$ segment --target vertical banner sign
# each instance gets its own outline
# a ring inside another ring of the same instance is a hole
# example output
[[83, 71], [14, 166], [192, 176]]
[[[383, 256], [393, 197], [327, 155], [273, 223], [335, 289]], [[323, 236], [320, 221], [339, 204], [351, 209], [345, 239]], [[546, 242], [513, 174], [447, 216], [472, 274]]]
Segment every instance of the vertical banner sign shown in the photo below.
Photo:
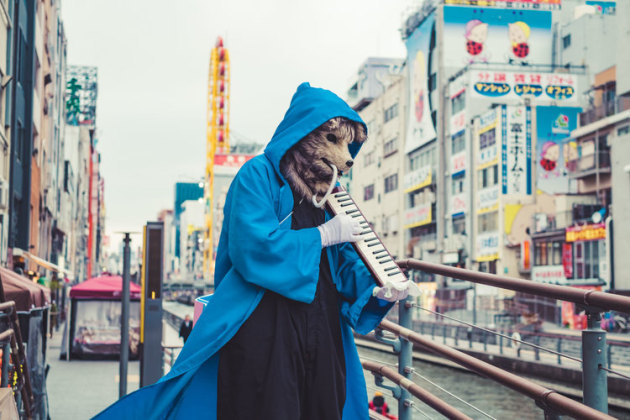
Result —
[[502, 111], [502, 193], [512, 195], [531, 195], [532, 191], [531, 178], [531, 108], [521, 106], [507, 107], [503, 105]]
[[571, 243], [562, 243], [562, 260], [564, 271], [564, 277], [567, 279], [573, 279], [573, 251]]
[[538, 106], [536, 114], [537, 134], [537, 141], [535, 157], [537, 184], [537, 188], [548, 194], [564, 194], [577, 192], [575, 186], [570, 183], [570, 173], [575, 170], [578, 157], [577, 142], [569, 139], [571, 131], [576, 129], [578, 116], [581, 108], [568, 107]]
[[407, 64], [409, 71], [410, 88], [408, 130], [405, 148], [405, 154], [410, 152], [437, 137], [431, 116], [430, 93], [428, 87], [429, 72], [428, 63], [431, 35], [435, 20], [435, 14], [430, 14], [421, 24], [406, 40], [407, 56]]

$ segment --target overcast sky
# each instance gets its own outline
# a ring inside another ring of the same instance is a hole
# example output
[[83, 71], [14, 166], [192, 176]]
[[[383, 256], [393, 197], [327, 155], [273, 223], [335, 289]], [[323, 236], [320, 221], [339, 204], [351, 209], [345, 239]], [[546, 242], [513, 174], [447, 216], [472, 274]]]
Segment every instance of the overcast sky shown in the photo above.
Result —
[[[244, 137], [266, 144], [280, 121], [298, 84], [308, 80], [312, 85], [328, 88], [343, 97], [351, 79], [363, 61], [369, 56], [404, 57], [405, 51], [398, 31], [405, 11], [412, 4], [411, 0], [280, 1], [104, 0], [62, 0], [62, 13], [68, 41], [68, 64], [98, 66], [99, 87], [97, 111], [98, 147], [101, 153], [107, 211], [106, 228], [108, 234], [123, 230], [140, 231], [147, 220], [154, 220], [160, 209], [173, 207], [175, 181], [197, 181], [203, 177], [205, 162], [205, 114], [209, 55], [217, 36], [223, 36], [231, 59], [231, 128]], [[120, 240], [120, 235], [113, 235], [114, 247]]]

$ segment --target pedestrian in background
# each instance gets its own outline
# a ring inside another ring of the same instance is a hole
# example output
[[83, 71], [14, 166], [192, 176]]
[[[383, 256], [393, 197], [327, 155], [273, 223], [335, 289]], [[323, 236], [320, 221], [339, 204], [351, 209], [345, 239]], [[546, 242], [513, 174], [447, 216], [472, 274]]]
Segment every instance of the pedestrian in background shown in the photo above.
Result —
[[182, 337], [185, 344], [192, 330], [193, 326], [192, 322], [190, 318], [190, 315], [186, 315], [184, 321], [182, 321], [179, 332], [179, 337]]

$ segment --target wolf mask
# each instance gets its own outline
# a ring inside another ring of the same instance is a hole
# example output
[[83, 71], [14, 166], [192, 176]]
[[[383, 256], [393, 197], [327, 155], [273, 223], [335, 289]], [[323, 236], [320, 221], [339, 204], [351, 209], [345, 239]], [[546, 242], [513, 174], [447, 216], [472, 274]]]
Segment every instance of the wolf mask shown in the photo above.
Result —
[[326, 193], [333, 177], [333, 170], [329, 164], [333, 164], [337, 168], [340, 175], [349, 171], [354, 162], [348, 148], [349, 144], [356, 142], [361, 143], [365, 141], [367, 137], [364, 126], [361, 124], [342, 117], [338, 117], [330, 120], [320, 126], [307, 135], [291, 148], [287, 152], [280, 161], [280, 171], [287, 180], [295, 195], [310, 201], [314, 194], [320, 200]]

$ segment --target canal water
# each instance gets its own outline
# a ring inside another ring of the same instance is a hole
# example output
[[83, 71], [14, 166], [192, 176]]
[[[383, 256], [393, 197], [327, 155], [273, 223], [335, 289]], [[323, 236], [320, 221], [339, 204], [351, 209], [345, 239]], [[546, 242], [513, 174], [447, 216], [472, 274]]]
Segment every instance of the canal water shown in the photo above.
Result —
[[[530, 399], [514, 391], [495, 382], [475, 374], [456, 369], [414, 360], [413, 366], [416, 372], [443, 388], [496, 419], [527, 420], [544, 419], [543, 411]], [[413, 375], [413, 381], [439, 398], [447, 402], [465, 414], [475, 419], [485, 419], [489, 418], [432, 385], [417, 375]], [[387, 364], [396, 365], [397, 357], [392, 354], [358, 346], [359, 356]], [[397, 415], [397, 402], [391, 395], [391, 391], [379, 389], [375, 385], [373, 375], [369, 372], [365, 372], [368, 393], [371, 397], [378, 389], [382, 392], [390, 409], [390, 414]], [[441, 419], [446, 418], [414, 397], [413, 399], [417, 404], [413, 412], [413, 419]], [[609, 414], [620, 419], [630, 419], [630, 413], [611, 409]]]

